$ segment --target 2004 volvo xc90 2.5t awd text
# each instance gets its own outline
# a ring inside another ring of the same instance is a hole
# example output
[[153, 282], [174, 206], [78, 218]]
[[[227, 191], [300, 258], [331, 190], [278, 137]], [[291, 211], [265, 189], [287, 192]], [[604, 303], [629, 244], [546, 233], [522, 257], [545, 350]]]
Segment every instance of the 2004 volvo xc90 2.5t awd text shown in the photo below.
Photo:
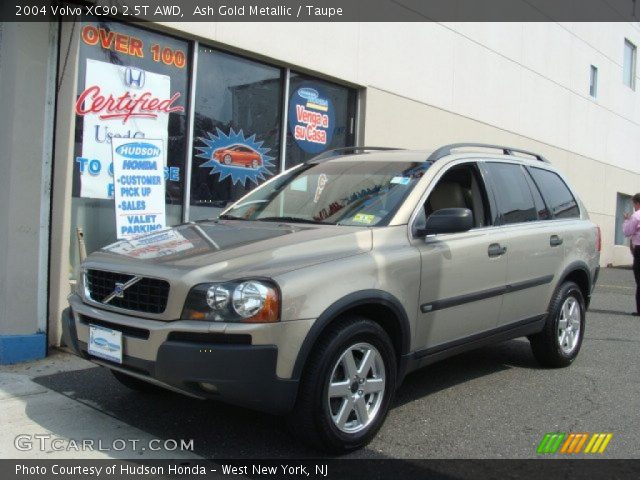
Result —
[[202, 398], [214, 398], [286, 416], [293, 433], [312, 446], [331, 451], [348, 451], [365, 445], [381, 427], [396, 391], [407, 372], [470, 348], [527, 335], [538, 362], [547, 367], [566, 367], [577, 357], [585, 331], [585, 314], [598, 273], [600, 232], [562, 176], [542, 156], [507, 147], [457, 143], [428, 152], [359, 147], [333, 150], [278, 175], [233, 204], [214, 220], [188, 223], [127, 241], [120, 241], [91, 254], [82, 265], [76, 292], [72, 294], [63, 321], [65, 343], [81, 356], [110, 369], [119, 381], [136, 390], [171, 389]]

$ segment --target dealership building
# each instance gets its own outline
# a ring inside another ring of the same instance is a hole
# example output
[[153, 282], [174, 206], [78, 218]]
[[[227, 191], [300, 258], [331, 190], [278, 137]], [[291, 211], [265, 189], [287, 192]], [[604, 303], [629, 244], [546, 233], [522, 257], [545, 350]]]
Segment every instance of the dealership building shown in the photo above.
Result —
[[[624, 213], [631, 210], [630, 196], [640, 190], [640, 97], [636, 68], [640, 26], [636, 23], [149, 23], [140, 25], [84, 16], [79, 22], [0, 23], [0, 157], [0, 364], [44, 357], [48, 346], [60, 345], [60, 321], [81, 257], [119, 239], [187, 221], [216, 217], [220, 210], [274, 175], [329, 149], [355, 145], [432, 149], [447, 143], [476, 142], [512, 146], [540, 153], [567, 176], [602, 232], [601, 265], [627, 265], [632, 259], [621, 228]], [[114, 182], [127, 167], [134, 170], [126, 184]]]

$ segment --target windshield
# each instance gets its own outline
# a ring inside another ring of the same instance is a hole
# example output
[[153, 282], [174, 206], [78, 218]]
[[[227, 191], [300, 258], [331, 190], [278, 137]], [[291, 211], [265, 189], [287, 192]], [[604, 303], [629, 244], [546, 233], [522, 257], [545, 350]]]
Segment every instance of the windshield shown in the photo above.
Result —
[[220, 218], [265, 221], [277, 221], [367, 226], [384, 225], [400, 206], [402, 202], [431, 164], [426, 162], [347, 161], [336, 160], [318, 163], [303, 164], [271, 182], [253, 191], [224, 213]]

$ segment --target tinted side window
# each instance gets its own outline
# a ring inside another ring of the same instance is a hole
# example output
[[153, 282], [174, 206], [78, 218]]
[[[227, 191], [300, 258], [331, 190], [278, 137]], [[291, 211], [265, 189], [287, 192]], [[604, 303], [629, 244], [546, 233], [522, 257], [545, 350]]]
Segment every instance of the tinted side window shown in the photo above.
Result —
[[531, 173], [554, 217], [557, 218], [572, 218], [579, 217], [580, 213], [577, 203], [571, 192], [560, 176], [551, 171], [535, 168], [531, 168]]
[[498, 209], [502, 219], [502, 223], [507, 224], [534, 221], [538, 219], [537, 212], [533, 197], [525, 176], [523, 168], [519, 165], [500, 163], [487, 163], [486, 167], [493, 183]]
[[533, 196], [535, 205], [538, 213], [538, 219], [542, 220], [546, 220], [551, 218], [550, 212], [547, 206], [544, 201], [539, 189], [533, 180], [530, 174], [525, 170], [525, 176], [526, 178]]

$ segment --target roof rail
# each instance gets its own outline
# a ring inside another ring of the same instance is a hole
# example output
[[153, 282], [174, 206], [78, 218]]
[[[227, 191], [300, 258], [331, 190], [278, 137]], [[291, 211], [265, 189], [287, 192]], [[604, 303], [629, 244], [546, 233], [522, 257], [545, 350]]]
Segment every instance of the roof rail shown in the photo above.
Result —
[[496, 145], [477, 143], [456, 143], [443, 146], [434, 151], [427, 159], [429, 161], [435, 161], [445, 156], [452, 154], [452, 150], [459, 149], [457, 148], [474, 147], [485, 148], [501, 150], [504, 155], [512, 155], [515, 153], [525, 154], [533, 157], [542, 162], [550, 163], [546, 158], [539, 154], [529, 151], [517, 148]]
[[400, 148], [390, 147], [361, 146], [352, 146], [348, 147], [344, 147], [327, 150], [309, 160], [315, 161], [316, 160], [326, 159], [334, 156], [367, 151], [382, 151], [401, 150]]

